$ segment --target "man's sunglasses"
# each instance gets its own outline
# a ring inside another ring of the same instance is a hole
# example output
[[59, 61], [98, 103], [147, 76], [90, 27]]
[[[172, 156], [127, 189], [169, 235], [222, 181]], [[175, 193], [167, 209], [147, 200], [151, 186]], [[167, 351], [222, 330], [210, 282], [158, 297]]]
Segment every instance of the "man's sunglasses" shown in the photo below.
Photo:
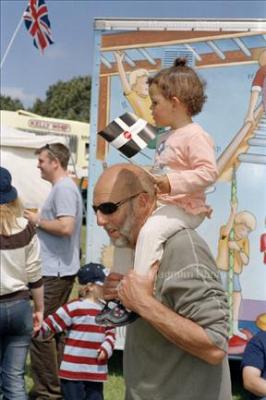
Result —
[[99, 206], [92, 205], [92, 207], [95, 213], [97, 213], [97, 211], [100, 211], [102, 214], [107, 215], [114, 214], [112, 213], [116, 212], [119, 207], [123, 204], [144, 192], [140, 192], [116, 203], [110, 202], [101, 203]]

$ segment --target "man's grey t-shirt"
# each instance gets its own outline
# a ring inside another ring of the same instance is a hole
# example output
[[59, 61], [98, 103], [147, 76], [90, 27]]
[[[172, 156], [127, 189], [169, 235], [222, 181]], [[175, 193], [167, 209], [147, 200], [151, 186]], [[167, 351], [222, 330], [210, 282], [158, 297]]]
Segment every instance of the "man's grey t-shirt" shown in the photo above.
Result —
[[41, 256], [43, 268], [43, 276], [67, 276], [74, 275], [80, 267], [79, 254], [80, 256], [80, 239], [82, 220], [82, 201], [80, 193], [76, 185], [71, 178], [66, 177], [57, 181], [53, 187], [41, 210], [41, 218], [45, 220], [52, 220], [61, 216], [70, 216], [75, 218], [75, 227], [72, 236], [60, 236], [49, 233], [41, 229], [37, 229], [37, 234], [40, 240], [41, 248]]
[[[124, 373], [126, 385], [126, 400], [231, 400], [231, 384], [227, 357], [218, 365], [211, 365], [204, 361], [191, 355], [169, 341], [141, 317], [127, 327], [126, 344], [124, 354]], [[156, 282], [156, 296], [159, 301], [180, 315], [193, 321], [203, 328], [213, 343], [226, 352], [227, 348], [228, 314], [226, 295], [221, 284], [215, 262], [206, 244], [194, 230], [184, 229], [176, 234], [167, 241]], [[177, 325], [177, 330], [182, 328]]]

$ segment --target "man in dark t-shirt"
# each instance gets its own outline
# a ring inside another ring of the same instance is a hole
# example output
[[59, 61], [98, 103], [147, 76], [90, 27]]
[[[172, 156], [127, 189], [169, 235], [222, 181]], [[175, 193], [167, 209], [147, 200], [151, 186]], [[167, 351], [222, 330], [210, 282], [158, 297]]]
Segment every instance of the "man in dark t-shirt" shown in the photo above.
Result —
[[266, 400], [266, 331], [261, 331], [254, 336], [248, 343], [245, 350], [243, 357], [242, 363], [242, 367], [243, 383], [245, 388], [249, 391], [250, 395], [250, 399], [255, 400]]

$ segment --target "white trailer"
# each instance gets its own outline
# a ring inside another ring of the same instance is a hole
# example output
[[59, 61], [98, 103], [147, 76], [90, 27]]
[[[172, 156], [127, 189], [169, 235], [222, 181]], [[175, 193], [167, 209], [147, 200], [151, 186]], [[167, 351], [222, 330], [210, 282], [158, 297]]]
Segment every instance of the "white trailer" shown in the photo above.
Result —
[[45, 117], [25, 110], [9, 111], [5, 110], [1, 110], [0, 113], [1, 127], [10, 127], [18, 130], [23, 141], [24, 136], [31, 132], [43, 138], [44, 142], [46, 136], [58, 137], [59, 141], [63, 138], [63, 140], [68, 146], [71, 152], [72, 164], [72, 168], [75, 169], [75, 174], [79, 179], [87, 177], [88, 171], [89, 133], [89, 129], [90, 125], [88, 123], [71, 120]]

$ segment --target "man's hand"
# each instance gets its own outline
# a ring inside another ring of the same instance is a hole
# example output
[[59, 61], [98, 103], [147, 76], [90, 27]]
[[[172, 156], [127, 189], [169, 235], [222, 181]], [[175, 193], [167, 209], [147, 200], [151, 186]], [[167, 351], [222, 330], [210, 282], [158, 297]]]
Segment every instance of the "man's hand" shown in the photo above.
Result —
[[117, 287], [122, 279], [124, 275], [117, 273], [113, 272], [109, 274], [105, 280], [103, 287], [104, 298], [105, 300], [109, 300], [118, 299]]
[[25, 218], [34, 225], [35, 225], [39, 222], [40, 218], [40, 213], [36, 212], [28, 211], [30, 210], [25, 210], [23, 214], [24, 218]]
[[146, 303], [146, 298], [153, 297], [154, 289], [154, 285], [157, 273], [159, 266], [159, 262], [155, 262], [147, 275], [143, 276], [135, 273], [133, 270], [123, 277], [118, 286], [118, 297], [125, 307], [131, 310], [136, 312], [141, 315], [141, 312]]

